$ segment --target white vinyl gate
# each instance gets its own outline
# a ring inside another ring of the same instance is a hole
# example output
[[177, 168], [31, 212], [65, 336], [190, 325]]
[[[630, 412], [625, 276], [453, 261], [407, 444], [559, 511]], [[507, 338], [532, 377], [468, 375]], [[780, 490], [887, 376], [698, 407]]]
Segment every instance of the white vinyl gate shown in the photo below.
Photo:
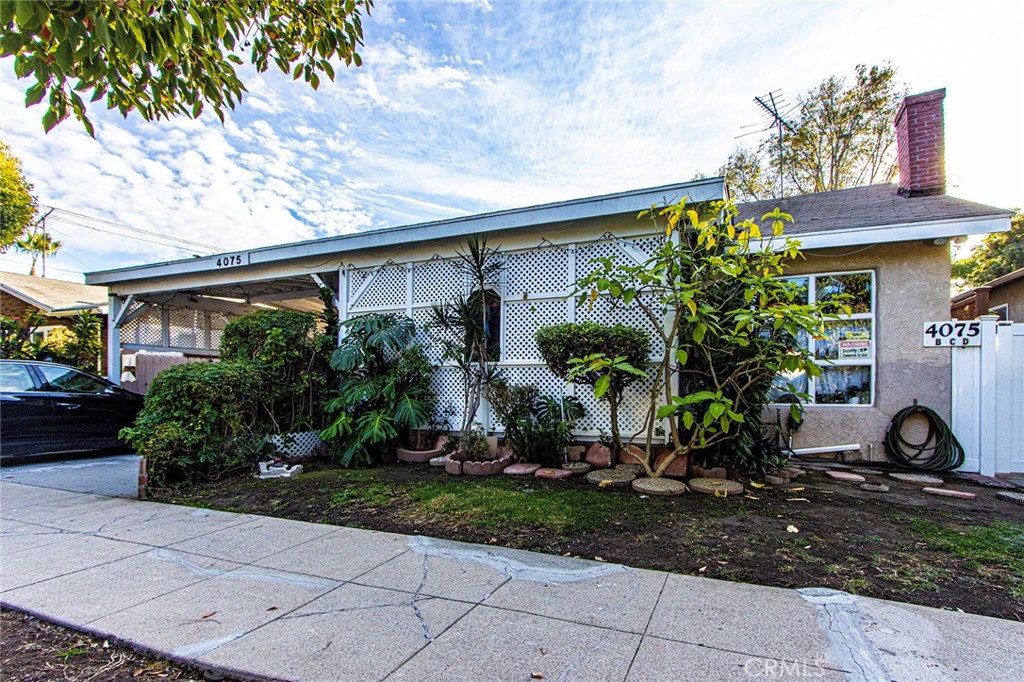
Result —
[[988, 475], [1024, 473], [1024, 323], [1000, 322], [993, 316], [984, 316], [981, 322], [981, 346], [952, 348], [952, 429], [966, 451], [966, 460], [960, 470]]

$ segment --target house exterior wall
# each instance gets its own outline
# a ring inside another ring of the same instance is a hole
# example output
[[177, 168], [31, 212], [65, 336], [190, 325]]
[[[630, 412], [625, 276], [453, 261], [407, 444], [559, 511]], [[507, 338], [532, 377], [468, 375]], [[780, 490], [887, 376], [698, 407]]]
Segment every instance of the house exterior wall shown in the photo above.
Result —
[[886, 427], [895, 413], [917, 401], [937, 411], [948, 423], [951, 409], [951, 386], [950, 349], [922, 348], [922, 322], [949, 319], [949, 295], [950, 263], [947, 249], [918, 242], [874, 245], [866, 249], [833, 249], [805, 252], [806, 259], [792, 263], [786, 275], [859, 270], [874, 270], [876, 290], [874, 343], [876, 356], [873, 405], [808, 405], [803, 425], [794, 438], [794, 449], [859, 443], [863, 460], [885, 461], [886, 457], [883, 443]]
[[67, 320], [62, 318], [45, 315], [41, 309], [17, 297], [0, 290], [0, 315], [22, 321], [30, 312], [34, 311], [43, 315], [43, 320], [41, 324], [47, 326], [53, 325], [58, 326], [66, 326]]
[[1024, 278], [1001, 286], [995, 287], [990, 291], [988, 308], [992, 309], [1004, 305], [1008, 306], [1008, 320], [1018, 322], [1024, 322]]

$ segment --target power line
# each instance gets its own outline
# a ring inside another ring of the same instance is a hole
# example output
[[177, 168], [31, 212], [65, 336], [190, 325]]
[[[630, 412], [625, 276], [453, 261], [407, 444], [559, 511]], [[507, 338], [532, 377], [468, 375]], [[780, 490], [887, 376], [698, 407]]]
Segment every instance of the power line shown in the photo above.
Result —
[[[117, 222], [84, 214], [66, 209], [53, 207], [53, 218], [80, 227], [118, 236], [129, 236], [122, 233], [103, 229], [89, 224], [82, 223], [80, 220], [84, 220], [111, 226], [119, 229], [173, 242], [172, 244], [166, 244], [155, 242], [148, 242], [166, 246], [173, 246], [184, 251], [190, 251], [197, 247], [212, 253], [221, 252], [227, 250], [222, 247], [177, 237], [169, 237], [161, 233], [143, 229]], [[178, 246], [182, 244], [190, 245], [192, 249]], [[150, 241], [143, 239], [138, 239], [142, 241]]]

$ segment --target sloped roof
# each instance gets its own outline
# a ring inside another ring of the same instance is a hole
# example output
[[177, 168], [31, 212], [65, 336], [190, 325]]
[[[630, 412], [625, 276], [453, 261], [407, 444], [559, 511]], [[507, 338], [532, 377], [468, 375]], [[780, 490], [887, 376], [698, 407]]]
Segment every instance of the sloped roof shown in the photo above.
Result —
[[0, 272], [0, 287], [5, 292], [39, 308], [49, 314], [71, 313], [81, 310], [95, 309], [107, 305], [108, 295], [106, 287], [93, 286], [49, 278], [6, 272]]
[[939, 195], [907, 198], [898, 195], [896, 184], [878, 184], [847, 189], [739, 204], [740, 218], [758, 220], [776, 207], [793, 216], [794, 222], [786, 227], [786, 234], [801, 234], [936, 221], [948, 221], [966, 219], [1008, 217], [1013, 215], [1012, 211], [988, 206], [946, 195]]
[[1024, 268], [1021, 268], [987, 282], [985, 284], [966, 290], [956, 295], [951, 299], [954, 303], [959, 302], [968, 298], [972, 297], [979, 288], [995, 289], [1002, 286], [1024, 279]]

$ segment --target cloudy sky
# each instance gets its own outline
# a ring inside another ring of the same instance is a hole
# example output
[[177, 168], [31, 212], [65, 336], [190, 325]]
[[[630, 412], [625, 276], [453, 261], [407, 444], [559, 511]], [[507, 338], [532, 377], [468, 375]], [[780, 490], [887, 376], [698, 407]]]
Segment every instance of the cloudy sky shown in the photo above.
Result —
[[[90, 107], [97, 137], [93, 140], [71, 119], [46, 136], [40, 127], [41, 107], [23, 108], [24, 83], [14, 78], [9, 59], [0, 64], [0, 133], [20, 158], [42, 204], [65, 210], [47, 226], [66, 246], [49, 264], [49, 275], [76, 280], [81, 272], [265, 245], [684, 181], [699, 173], [714, 174], [738, 143], [756, 144], [757, 137], [736, 138], [762, 119], [752, 97], [777, 89], [790, 101], [831, 74], [852, 77], [854, 65], [892, 63], [912, 93], [946, 86], [947, 169], [951, 194], [1007, 208], [1024, 205], [1024, 40], [1024, 3], [800, 2], [394, 2], [379, 0], [365, 27], [364, 67], [338, 71], [336, 80], [315, 91], [278, 73], [244, 73], [249, 93], [223, 127], [214, 116], [148, 123]], [[23, 255], [0, 255], [0, 269], [27, 271]]]

